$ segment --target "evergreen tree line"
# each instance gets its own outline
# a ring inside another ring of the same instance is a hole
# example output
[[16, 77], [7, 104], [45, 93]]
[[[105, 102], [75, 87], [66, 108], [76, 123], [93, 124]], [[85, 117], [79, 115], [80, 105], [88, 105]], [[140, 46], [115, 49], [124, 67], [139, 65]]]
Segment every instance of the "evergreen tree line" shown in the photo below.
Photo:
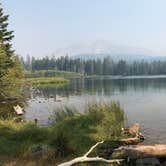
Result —
[[166, 61], [158, 61], [148, 62], [143, 60], [141, 61], [135, 61], [131, 63], [128, 63], [128, 62], [124, 60], [120, 60], [117, 62], [113, 61], [110, 57], [105, 57], [102, 61], [101, 59], [93, 60], [88, 60], [74, 59], [67, 56], [63, 56], [59, 58], [53, 58], [45, 57], [41, 59], [35, 59], [34, 57], [30, 58], [28, 55], [26, 61], [21, 60], [26, 70], [30, 70], [34, 71], [39, 70], [54, 70], [67, 71], [80, 73], [86, 75], [157, 75], [166, 74]]

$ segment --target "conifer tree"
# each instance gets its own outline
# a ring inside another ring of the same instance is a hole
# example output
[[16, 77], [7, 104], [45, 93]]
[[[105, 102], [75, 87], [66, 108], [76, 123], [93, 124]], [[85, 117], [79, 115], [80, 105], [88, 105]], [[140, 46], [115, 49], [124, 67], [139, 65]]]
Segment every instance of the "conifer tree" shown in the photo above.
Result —
[[13, 33], [13, 31], [8, 31], [8, 21], [7, 23], [9, 16], [10, 15], [4, 15], [3, 10], [2, 6], [1, 8], [1, 2], [0, 5], [0, 78], [2, 82], [4, 76], [6, 75], [9, 70], [9, 69], [13, 67], [14, 63], [13, 58], [14, 58], [13, 54], [14, 52], [11, 47], [12, 47], [11, 43], [10, 43], [14, 36]]
[[20, 95], [20, 86], [21, 82], [20, 79], [23, 78], [23, 72], [21, 64], [18, 55], [17, 57], [12, 49], [11, 39], [12, 40], [14, 36], [13, 34], [13, 31], [8, 31], [8, 19], [9, 15], [4, 15], [3, 10], [0, 3], [0, 100], [4, 98], [9, 97], [15, 95]]
[[5, 50], [7, 54], [7, 56], [11, 57], [13, 53], [13, 51], [11, 47], [12, 47], [11, 43], [10, 43], [14, 36], [13, 33], [13, 31], [9, 31], [8, 28], [8, 21], [9, 15], [4, 15], [3, 9], [1, 3], [0, 4], [0, 43], [4, 45]]
[[5, 48], [3, 44], [0, 44], [0, 82], [1, 80], [2, 82], [1, 78], [3, 78], [3, 76], [7, 73], [9, 68], [10, 68], [11, 64], [11, 61], [9, 57], [7, 56]]

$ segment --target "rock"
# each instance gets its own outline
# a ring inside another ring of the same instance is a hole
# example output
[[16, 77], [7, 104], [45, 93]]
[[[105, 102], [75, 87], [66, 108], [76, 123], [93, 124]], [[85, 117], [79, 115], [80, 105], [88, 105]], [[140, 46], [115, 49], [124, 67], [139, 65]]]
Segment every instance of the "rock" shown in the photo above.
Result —
[[23, 109], [24, 108], [22, 108], [18, 105], [13, 107], [17, 115], [23, 115], [24, 114]]

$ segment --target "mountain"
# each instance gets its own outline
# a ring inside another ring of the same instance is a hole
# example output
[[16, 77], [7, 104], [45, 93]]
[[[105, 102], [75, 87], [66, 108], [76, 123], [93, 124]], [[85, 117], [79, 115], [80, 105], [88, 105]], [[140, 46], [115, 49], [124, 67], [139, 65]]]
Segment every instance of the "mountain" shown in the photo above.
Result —
[[141, 60], [151, 61], [154, 60], [166, 60], [166, 57], [162, 56], [160, 56], [150, 50], [142, 48], [131, 47], [131, 46], [116, 45], [104, 40], [99, 40], [89, 44], [80, 43], [82, 44], [76, 44], [68, 47], [64, 49], [60, 49], [56, 51], [56, 55], [62, 56], [67, 55], [68, 55], [73, 58], [80, 58], [85, 60], [90, 59], [99, 59], [97, 58], [103, 59], [103, 58], [108, 56], [112, 57], [113, 60], [117, 61], [121, 59], [128, 61]]

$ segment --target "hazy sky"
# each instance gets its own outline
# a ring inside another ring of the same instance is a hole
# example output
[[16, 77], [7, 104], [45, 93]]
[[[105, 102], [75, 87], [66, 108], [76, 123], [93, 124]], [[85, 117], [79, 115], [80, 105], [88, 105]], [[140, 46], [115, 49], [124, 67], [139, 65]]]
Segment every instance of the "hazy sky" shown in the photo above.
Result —
[[51, 54], [59, 48], [62, 48], [70, 45], [74, 43], [91, 42], [102, 39], [103, 40], [107, 40], [117, 44], [146, 48], [166, 55], [166, 0], [1, 0], [6, 13], [10, 14], [10, 29], [14, 30], [15, 32], [14, 46], [18, 53], [24, 56], [28, 54], [39, 57], [47, 54]]

